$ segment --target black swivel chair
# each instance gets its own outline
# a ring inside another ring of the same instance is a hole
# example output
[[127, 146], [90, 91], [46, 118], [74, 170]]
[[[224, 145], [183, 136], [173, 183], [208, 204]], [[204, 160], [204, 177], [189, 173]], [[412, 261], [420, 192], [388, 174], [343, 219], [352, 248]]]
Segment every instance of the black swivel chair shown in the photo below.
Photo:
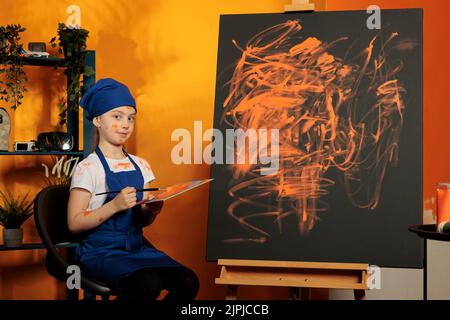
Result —
[[[69, 275], [66, 268], [70, 265], [70, 249], [68, 249], [67, 257], [57, 248], [57, 244], [66, 243], [75, 243], [79, 241], [77, 235], [72, 234], [68, 228], [67, 221], [67, 210], [69, 195], [69, 186], [48, 186], [39, 192], [34, 201], [34, 214], [36, 227], [43, 243], [47, 250], [46, 261], [46, 265], [48, 273], [60, 281], [65, 281]], [[103, 283], [86, 277], [81, 272], [81, 288], [89, 293], [91, 298], [95, 298], [95, 295], [99, 295], [104, 299], [109, 299], [109, 295], [115, 295], [112, 289]], [[77, 290], [75, 297], [79, 296]]]

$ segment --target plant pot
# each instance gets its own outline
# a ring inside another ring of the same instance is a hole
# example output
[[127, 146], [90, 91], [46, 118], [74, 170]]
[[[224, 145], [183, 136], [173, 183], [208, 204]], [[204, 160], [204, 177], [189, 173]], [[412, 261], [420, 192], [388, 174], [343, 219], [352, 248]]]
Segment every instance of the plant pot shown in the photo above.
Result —
[[23, 230], [22, 228], [16, 229], [9, 229], [3, 228], [3, 236], [4, 246], [7, 247], [18, 247], [22, 246], [23, 234]]

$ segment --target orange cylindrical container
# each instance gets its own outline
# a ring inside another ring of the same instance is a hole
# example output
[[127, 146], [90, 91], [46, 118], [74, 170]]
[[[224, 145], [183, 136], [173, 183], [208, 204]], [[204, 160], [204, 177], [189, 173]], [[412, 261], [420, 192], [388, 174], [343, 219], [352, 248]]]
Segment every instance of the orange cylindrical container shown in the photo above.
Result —
[[445, 222], [450, 222], [450, 183], [437, 183], [437, 204], [436, 223], [437, 231], [441, 231], [443, 226]]

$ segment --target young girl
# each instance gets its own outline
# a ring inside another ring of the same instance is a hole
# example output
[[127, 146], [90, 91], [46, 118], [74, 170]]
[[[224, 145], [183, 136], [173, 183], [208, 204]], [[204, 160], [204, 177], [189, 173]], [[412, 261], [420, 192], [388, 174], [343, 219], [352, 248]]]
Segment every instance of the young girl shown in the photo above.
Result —
[[[87, 114], [87, 118], [93, 122], [98, 134], [98, 144], [94, 152], [78, 164], [72, 178], [68, 208], [68, 228], [75, 233], [82, 233], [82, 240], [76, 250], [76, 257], [83, 273], [88, 277], [106, 283], [117, 292], [118, 298], [129, 299], [152, 300], [158, 297], [163, 289], [169, 290], [164, 299], [171, 300], [193, 300], [198, 292], [198, 278], [191, 270], [175, 261], [164, 253], [144, 243], [141, 228], [151, 223], [162, 207], [162, 201], [151, 204], [139, 204], [139, 202], [152, 197], [148, 192], [143, 193], [135, 190], [149, 187], [149, 183], [155, 178], [147, 162], [139, 157], [129, 154], [123, 149], [124, 144], [133, 132], [136, 114], [136, 104], [130, 92], [126, 86], [112, 79], [101, 79], [85, 93], [81, 101], [81, 105]], [[105, 195], [96, 195], [106, 191], [119, 191]]]

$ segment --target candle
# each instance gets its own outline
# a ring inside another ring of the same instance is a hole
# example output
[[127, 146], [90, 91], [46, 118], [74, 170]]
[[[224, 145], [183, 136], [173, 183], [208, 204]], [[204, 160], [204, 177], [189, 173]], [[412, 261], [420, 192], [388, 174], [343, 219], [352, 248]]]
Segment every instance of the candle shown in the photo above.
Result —
[[446, 226], [447, 223], [450, 222], [450, 183], [437, 183], [437, 207], [436, 224], [438, 232], [447, 232], [450, 225]]

